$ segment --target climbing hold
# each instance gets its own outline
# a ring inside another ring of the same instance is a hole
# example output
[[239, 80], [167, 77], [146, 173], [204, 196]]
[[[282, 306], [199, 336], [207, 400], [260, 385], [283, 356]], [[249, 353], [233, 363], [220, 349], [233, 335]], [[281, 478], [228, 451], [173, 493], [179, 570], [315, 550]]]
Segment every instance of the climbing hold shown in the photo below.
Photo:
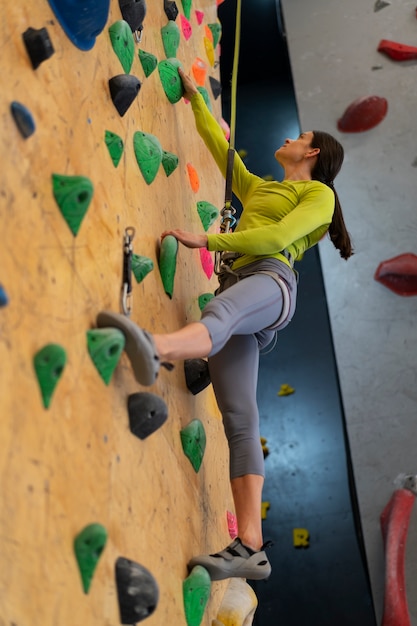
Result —
[[107, 531], [101, 524], [95, 523], [87, 526], [78, 534], [74, 541], [74, 549], [82, 580], [83, 589], [86, 594], [89, 592], [93, 576], [99, 560], [107, 541]]
[[243, 578], [231, 578], [220, 605], [217, 615], [217, 620], [213, 621], [212, 626], [216, 624], [220, 626], [252, 626], [254, 617], [258, 604], [258, 600], [254, 590]]
[[132, 271], [134, 275], [137, 282], [140, 283], [154, 268], [154, 264], [151, 258], [135, 254], [132, 254]]
[[137, 392], [128, 396], [128, 409], [130, 429], [134, 435], [143, 440], [160, 428], [166, 422], [168, 415], [167, 405], [162, 398], [149, 392]]
[[211, 380], [207, 361], [201, 358], [196, 358], [192, 359], [186, 359], [184, 362], [184, 369], [186, 384], [189, 391], [194, 395], [196, 395], [211, 384]]
[[182, 446], [185, 454], [190, 461], [197, 474], [200, 469], [204, 454], [206, 445], [206, 436], [203, 424], [200, 420], [194, 419], [184, 428], [180, 431]]
[[235, 539], [238, 535], [238, 525], [236, 515], [229, 511], [227, 511], [227, 523], [229, 534], [232, 539]]
[[200, 565], [196, 565], [192, 570], [189, 576], [183, 581], [183, 598], [185, 615], [187, 626], [200, 626], [203, 618], [206, 606], [210, 597], [211, 585], [211, 580], [208, 571]]
[[182, 82], [178, 73], [178, 68], [183, 66], [176, 58], [169, 58], [169, 59], [161, 61], [158, 65], [159, 76], [165, 93], [169, 101], [174, 104], [180, 100], [184, 94], [184, 90]]
[[187, 19], [190, 19], [191, 11], [192, 0], [182, 0], [182, 5], [184, 13]]
[[28, 138], [30, 136], [34, 133], [35, 129], [35, 124], [34, 119], [30, 111], [22, 104], [16, 101], [13, 101], [10, 106], [11, 112], [17, 127], [21, 134], [24, 139]]
[[267, 501], [263, 501], [261, 504], [261, 516], [262, 520], [268, 519], [267, 518], [267, 512], [270, 508], [270, 502]]
[[264, 459], [268, 457], [266, 456], [269, 456], [269, 449], [267, 445], [267, 439], [263, 437], [260, 437], [260, 441], [262, 448]]
[[200, 86], [204, 86], [206, 78], [207, 70], [207, 66], [205, 62], [201, 58], [197, 57], [194, 62], [192, 66], [192, 71], [196, 84]]
[[293, 543], [294, 547], [299, 548], [309, 548], [309, 540], [310, 536], [308, 530], [304, 528], [293, 528]]
[[174, 282], [176, 270], [176, 266], [178, 247], [178, 242], [176, 238], [171, 235], [167, 235], [161, 242], [159, 254], [159, 269], [165, 292], [172, 299]]
[[132, 33], [135, 33], [136, 42], [140, 43], [143, 26], [143, 22], [146, 15], [146, 11], [147, 9], [145, 0], [119, 0], [119, 4], [123, 19], [127, 22], [130, 27]]
[[211, 225], [215, 222], [219, 215], [219, 210], [215, 206], [210, 203], [206, 201], [198, 201], [197, 204], [197, 210], [199, 215], [205, 231], [208, 231]]
[[104, 28], [108, 17], [110, 0], [49, 0], [50, 5], [62, 27], [65, 33], [75, 46], [84, 51], [90, 50], [94, 46], [96, 38]]
[[137, 96], [141, 87], [141, 82], [136, 76], [124, 74], [126, 75], [117, 75], [109, 79], [109, 83], [110, 93], [113, 103], [122, 118]]
[[211, 31], [207, 25], [206, 24], [205, 29], [204, 44], [206, 52], [207, 57], [211, 66], [214, 67], [215, 63], [215, 52], [213, 44], [213, 35]]
[[212, 293], [204, 293], [204, 294], [199, 295], [198, 302], [200, 310], [201, 312], [208, 303], [209, 302], [214, 298], [214, 294]]
[[198, 25], [201, 25], [204, 19], [204, 12], [200, 10], [195, 10], [195, 14]]
[[212, 23], [208, 24], [208, 28], [209, 28], [212, 34], [213, 38], [213, 46], [215, 49], [221, 38], [222, 30], [222, 28], [220, 22], [215, 22], [217, 23]]
[[93, 184], [87, 177], [81, 176], [69, 176], [56, 174], [52, 174], [53, 192], [56, 201], [66, 222], [75, 237], [78, 232], [82, 221], [87, 211], [93, 195]]
[[184, 37], [186, 41], [188, 41], [192, 35], [192, 28], [191, 24], [187, 18], [182, 15], [180, 16], [181, 20], [181, 29]]
[[99, 374], [107, 386], [108, 385], [119, 360], [125, 345], [125, 336], [122, 331], [116, 328], [101, 328], [87, 331], [87, 348], [91, 358]]
[[140, 170], [147, 184], [150, 185], [155, 178], [162, 160], [163, 152], [161, 145], [157, 137], [156, 136], [146, 133], [138, 131], [134, 133], [133, 141], [135, 156]]
[[374, 12], [377, 12], [382, 9], [388, 7], [386, 6], [390, 6], [391, 3], [385, 0], [376, 0], [375, 4], [374, 5]]
[[214, 99], [216, 99], [221, 95], [222, 89], [221, 83], [215, 78], [211, 76], [210, 75], [209, 80]]
[[112, 160], [115, 167], [117, 167], [119, 163], [124, 150], [124, 146], [122, 138], [116, 134], [110, 131], [106, 130], [105, 133], [105, 142]]
[[169, 21], [175, 21], [178, 15], [178, 9], [176, 4], [175, 1], [171, 0], [164, 0], [164, 10], [167, 17]]
[[33, 69], [36, 69], [44, 61], [51, 57], [54, 53], [54, 49], [47, 30], [46, 28], [36, 29], [29, 27], [22, 35], [24, 43], [32, 65]]
[[214, 271], [214, 262], [211, 253], [205, 248], [199, 248], [200, 259], [203, 270], [209, 280], [212, 276]]
[[161, 32], [163, 45], [166, 57], [169, 58], [175, 58], [176, 56], [180, 41], [180, 32], [178, 27], [175, 21], [169, 20], [165, 26], [161, 28]]
[[197, 89], [201, 94], [210, 112], [212, 112], [212, 107], [210, 99], [208, 92], [206, 88], [202, 86], [197, 86]]
[[377, 125], [385, 118], [388, 108], [388, 103], [385, 98], [377, 96], [371, 96], [358, 99], [351, 103], [337, 123], [338, 129], [343, 132], [362, 132], [371, 129]]
[[406, 253], [384, 261], [380, 263], [373, 278], [398, 295], [403, 296], [412, 296], [417, 295], [417, 255], [410, 253]]
[[3, 285], [0, 284], [0, 307], [3, 307], [7, 305], [9, 300], [6, 292], [3, 286]]
[[179, 161], [178, 156], [173, 153], [167, 151], [163, 151], [162, 156], [162, 165], [164, 169], [166, 176], [169, 177], [175, 170], [178, 166]]
[[394, 61], [402, 61], [417, 60], [417, 47], [407, 45], [384, 39], [380, 41], [377, 50], [384, 53]]
[[199, 177], [197, 171], [191, 163], [187, 163], [187, 166], [186, 164], [189, 179], [191, 188], [194, 193], [198, 193], [200, 185]]
[[226, 121], [222, 118], [221, 117], [220, 124], [220, 125], [224, 133], [226, 139], [229, 140], [230, 136], [230, 127]]
[[62, 375], [66, 362], [66, 352], [60, 345], [51, 343], [46, 345], [36, 353], [33, 360], [34, 366], [41, 392], [44, 407], [49, 408], [54, 391], [58, 382]]
[[159, 598], [159, 591], [158, 586], [152, 574], [143, 566], [135, 562], [123, 557], [119, 557], [116, 561], [115, 566], [115, 573], [121, 623], [131, 625], [141, 621], [148, 617], [155, 611]]
[[158, 62], [156, 56], [148, 52], [146, 52], [139, 48], [138, 55], [140, 61], [146, 77], [150, 76], [157, 66]]
[[109, 34], [113, 49], [117, 56], [126, 74], [129, 74], [131, 69], [135, 53], [135, 47], [131, 29], [128, 23], [123, 20], [119, 20], [109, 27]]
[[248, 151], [246, 149], [242, 148], [237, 151], [237, 152], [241, 159], [243, 160], [247, 157], [248, 153]]
[[280, 389], [277, 393], [278, 396], [285, 396], [293, 394], [295, 391], [295, 389], [293, 388], [288, 384], [285, 383], [281, 385]]

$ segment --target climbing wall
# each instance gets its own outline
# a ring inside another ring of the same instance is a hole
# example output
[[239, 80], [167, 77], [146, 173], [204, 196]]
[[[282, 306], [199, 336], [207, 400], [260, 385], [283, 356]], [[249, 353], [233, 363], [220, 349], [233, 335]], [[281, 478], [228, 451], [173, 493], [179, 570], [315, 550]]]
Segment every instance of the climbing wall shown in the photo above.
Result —
[[[122, 622], [114, 566], [124, 558], [147, 569], [159, 588], [159, 600], [145, 621], [151, 626], [187, 624], [183, 604], [183, 581], [188, 575], [186, 564], [193, 554], [220, 549], [228, 542], [227, 511], [233, 509], [228, 479], [228, 453], [211, 386], [194, 395], [187, 389], [182, 362], [171, 373], [163, 369], [153, 387], [139, 387], [124, 350], [106, 385], [88, 350], [87, 333], [96, 327], [96, 316], [102, 309], [121, 312], [125, 231], [134, 228], [133, 254], [146, 259], [154, 268], [138, 281], [132, 274], [131, 319], [151, 331], [171, 331], [200, 317], [199, 296], [213, 292], [216, 282], [197, 250], [179, 248], [172, 297], [166, 294], [158, 267], [158, 239], [164, 228], [179, 227], [202, 233], [203, 225], [196, 206], [200, 201], [221, 209], [225, 184], [195, 130], [191, 106], [183, 99], [171, 103], [160, 78], [159, 62], [167, 60], [161, 31], [169, 22], [162, 0], [148, 3], [140, 43], [133, 37], [134, 55], [127, 73], [113, 47], [109, 28], [123, 20], [118, 0], [111, 0], [104, 27], [86, 51], [74, 44], [46, 0], [34, 3], [9, 3], [2, 13], [1, 166], [0, 326], [1, 478], [0, 531], [0, 625], [115, 624]], [[174, 55], [189, 73], [195, 61], [208, 71], [199, 84], [205, 88], [215, 116], [221, 121], [220, 98], [214, 95], [209, 78], [218, 79], [219, 45], [210, 38], [210, 25], [218, 24], [216, 3], [212, 0], [197, 0], [189, 7], [178, 6], [179, 45]], [[164, 400], [168, 410], [168, 421], [143, 440], [130, 432], [127, 405], [129, 396], [147, 391]], [[177, 166], [167, 173], [161, 163], [152, 181], [146, 181], [135, 154], [134, 137], [152, 135]], [[89, 558], [100, 557], [86, 593], [73, 548], [76, 536], [92, 524], [98, 524], [108, 539], [93, 537], [81, 545]], [[180, 431], [197, 418], [204, 426], [207, 444], [198, 473], [183, 452]], [[30, 28], [47, 30], [53, 51], [34, 69], [22, 35]], [[127, 74], [136, 86], [124, 113], [120, 114], [120, 94], [111, 94], [109, 80]], [[226, 583], [214, 583], [201, 624], [211, 625], [225, 591]], [[43, 395], [33, 359], [37, 356], [46, 374], [46, 386], [55, 380], [57, 385]], [[67, 2], [77, 30], [77, 12], [103, 4], [99, 2]], [[148, 76], [139, 55], [140, 50], [159, 63]], [[116, 167], [104, 139], [113, 138], [121, 157]], [[20, 131], [10, 111], [13, 101], [24, 118]], [[48, 348], [59, 345], [57, 365]]]

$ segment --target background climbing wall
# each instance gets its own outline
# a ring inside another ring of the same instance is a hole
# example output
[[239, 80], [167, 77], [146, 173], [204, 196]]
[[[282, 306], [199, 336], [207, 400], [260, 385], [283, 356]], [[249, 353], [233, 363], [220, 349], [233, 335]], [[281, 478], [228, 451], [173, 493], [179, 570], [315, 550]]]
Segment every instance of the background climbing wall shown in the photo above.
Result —
[[[184, 100], [171, 105], [161, 85], [157, 69], [147, 78], [137, 55], [140, 48], [161, 60], [165, 59], [160, 29], [168, 23], [162, 2], [149, 4], [141, 43], [135, 43], [135, 55], [130, 73], [143, 82], [139, 94], [122, 118], [109, 96], [109, 79], [124, 72], [111, 44], [107, 28], [122, 18], [117, 0], [111, 1], [107, 24], [90, 51], [82, 51], [70, 43], [46, 0], [35, 4], [12, 3], [4, 10], [1, 25], [2, 56], [1, 93], [1, 218], [0, 280], [9, 302], [0, 309], [1, 487], [0, 522], [0, 624], [116, 624], [120, 622], [114, 571], [115, 560], [122, 555], [148, 568], [159, 584], [160, 598], [156, 611], [146, 620], [150, 625], [185, 624], [182, 589], [188, 559], [199, 552], [221, 548], [228, 539], [226, 511], [232, 507], [228, 481], [228, 454], [211, 387], [194, 396], [187, 390], [181, 362], [171, 374], [163, 370], [151, 391], [163, 398], [168, 405], [168, 421], [145, 441], [129, 433], [126, 397], [140, 390], [124, 352], [108, 386], [103, 383], [87, 351], [86, 331], [94, 327], [97, 313], [104, 308], [120, 312], [124, 229], [135, 227], [134, 253], [153, 259], [155, 269], [139, 285], [133, 278], [132, 319], [151, 331], [172, 330], [199, 317], [198, 295], [213, 291], [215, 282], [204, 273], [198, 251], [179, 250], [173, 298], [165, 295], [157, 265], [157, 243], [160, 233], [168, 227], [184, 227], [201, 233], [202, 226], [195, 204], [203, 199], [221, 209], [225, 185], [195, 131], [191, 107]], [[214, 99], [207, 77], [218, 77], [218, 67], [205, 53], [206, 24], [217, 22], [216, 2], [200, 0], [192, 5], [190, 20], [192, 34], [188, 40], [181, 34], [177, 57], [188, 72], [197, 56], [207, 64], [206, 87], [216, 116], [221, 119], [220, 99]], [[87, 176], [94, 185], [93, 198], [76, 237], [71, 232], [53, 197], [51, 174]], [[74, 537], [88, 524], [100, 522], [108, 531], [108, 538], [88, 595], [84, 594], [73, 550]], [[179, 156], [179, 166], [168, 178], [161, 166], [152, 185], [146, 184], [134, 157], [133, 136], [137, 130], [157, 136], [163, 149]], [[48, 409], [44, 408], [33, 364], [34, 353], [50, 342], [63, 346], [68, 359]], [[200, 472], [196, 474], [181, 447], [180, 430], [195, 418], [203, 420], [208, 444]], [[56, 53], [33, 70], [21, 36], [30, 27], [47, 29]], [[34, 134], [23, 140], [10, 114], [10, 102], [19, 101], [30, 110], [37, 126]], [[124, 142], [123, 157], [115, 169], [104, 141], [105, 130], [118, 134]], [[211, 624], [226, 587], [215, 582], [203, 625]], [[200, 175], [199, 191], [191, 190], [186, 164], [191, 163]]]

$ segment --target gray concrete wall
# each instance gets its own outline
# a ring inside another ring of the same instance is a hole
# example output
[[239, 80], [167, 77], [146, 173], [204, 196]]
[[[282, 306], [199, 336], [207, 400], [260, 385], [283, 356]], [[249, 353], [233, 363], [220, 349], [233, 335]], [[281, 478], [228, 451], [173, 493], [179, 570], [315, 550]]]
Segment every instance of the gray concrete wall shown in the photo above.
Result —
[[[384, 554], [379, 522], [380, 514], [395, 488], [394, 481], [400, 473], [415, 474], [417, 470], [417, 297], [401, 297], [376, 282], [373, 277], [379, 262], [407, 252], [417, 253], [417, 173], [415, 165], [417, 154], [417, 62], [397, 63], [377, 51], [379, 40], [386, 39], [417, 46], [416, 0], [396, 0], [381, 10], [374, 11], [374, 0], [308, 0], [281, 0], [302, 130], [323, 129], [337, 137], [344, 145], [346, 154], [344, 167], [336, 182], [346, 221], [355, 244], [356, 254], [347, 262], [343, 261], [327, 239], [319, 245], [352, 457], [373, 594], [379, 622], [382, 614], [384, 586]], [[364, 133], [344, 134], [337, 131], [337, 121], [349, 104], [357, 98], [372, 95], [382, 96], [388, 100], [388, 114], [380, 125]], [[417, 625], [417, 511], [413, 512], [407, 541], [406, 562], [407, 595], [413, 625]]]

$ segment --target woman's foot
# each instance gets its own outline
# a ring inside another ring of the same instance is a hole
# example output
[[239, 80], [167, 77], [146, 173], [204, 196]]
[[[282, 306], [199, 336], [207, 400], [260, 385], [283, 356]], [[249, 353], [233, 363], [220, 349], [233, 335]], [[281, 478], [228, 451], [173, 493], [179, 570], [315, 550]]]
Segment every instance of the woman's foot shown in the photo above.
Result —
[[264, 550], [267, 545], [265, 543], [258, 552], [244, 545], [238, 537], [226, 548], [216, 554], [208, 555], [203, 555], [195, 557], [189, 562], [188, 566], [190, 570], [197, 565], [204, 567], [209, 573], [211, 580], [216, 581], [234, 577], [246, 578], [252, 580], [259, 580], [268, 578], [271, 572], [271, 566]]

